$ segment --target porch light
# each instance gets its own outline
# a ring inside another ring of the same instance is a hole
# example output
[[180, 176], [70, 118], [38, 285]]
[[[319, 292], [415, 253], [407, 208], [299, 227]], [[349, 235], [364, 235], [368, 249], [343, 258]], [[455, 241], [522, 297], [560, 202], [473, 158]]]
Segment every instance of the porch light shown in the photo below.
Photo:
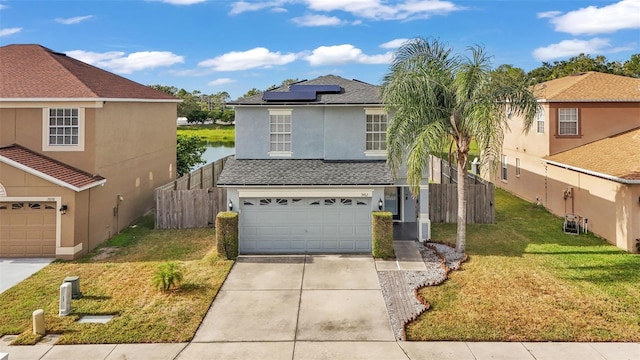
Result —
[[59, 210], [61, 214], [61, 215], [65, 215], [68, 209], [68, 206], [65, 204], [61, 206]]
[[378, 205], [379, 210], [382, 210], [383, 206], [383, 202], [381, 198], [379, 198]]
[[231, 211], [233, 210], [233, 204], [232, 200], [229, 200], [228, 206], [228, 210]]

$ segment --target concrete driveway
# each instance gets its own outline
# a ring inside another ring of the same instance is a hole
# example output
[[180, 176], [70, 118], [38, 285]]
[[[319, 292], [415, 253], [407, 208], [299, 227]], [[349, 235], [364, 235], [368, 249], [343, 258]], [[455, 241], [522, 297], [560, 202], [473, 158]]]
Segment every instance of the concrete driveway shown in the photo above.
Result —
[[0, 293], [2, 293], [30, 276], [51, 263], [55, 259], [37, 258], [0, 258]]
[[239, 257], [193, 340], [180, 355], [179, 359], [203, 358], [208, 354], [227, 359], [267, 358], [272, 359], [315, 359], [338, 358], [361, 359], [407, 359], [396, 343], [390, 324], [373, 259], [368, 256], [314, 255], [295, 256]]

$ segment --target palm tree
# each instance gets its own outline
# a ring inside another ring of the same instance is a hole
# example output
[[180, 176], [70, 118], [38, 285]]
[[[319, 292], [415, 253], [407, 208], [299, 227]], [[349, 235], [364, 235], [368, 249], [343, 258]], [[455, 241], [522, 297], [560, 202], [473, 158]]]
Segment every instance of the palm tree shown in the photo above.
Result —
[[481, 151], [482, 169], [488, 169], [500, 157], [504, 130], [508, 127], [506, 113], [508, 106], [511, 114], [521, 116], [524, 120], [525, 131], [530, 128], [538, 107], [536, 99], [524, 78], [501, 76], [493, 76], [490, 59], [481, 46], [468, 47], [469, 56], [453, 54], [452, 49], [436, 40], [417, 38], [406, 42], [396, 52], [388, 74], [384, 77], [382, 97], [388, 113], [392, 115], [387, 133], [388, 162], [395, 174], [404, 160], [408, 168], [407, 180], [413, 194], [417, 194], [424, 170], [428, 169], [429, 155], [441, 153], [447, 144], [454, 143], [457, 160], [457, 184], [458, 202], [456, 250], [464, 253], [466, 240], [466, 195], [465, 188], [469, 147], [474, 138]]

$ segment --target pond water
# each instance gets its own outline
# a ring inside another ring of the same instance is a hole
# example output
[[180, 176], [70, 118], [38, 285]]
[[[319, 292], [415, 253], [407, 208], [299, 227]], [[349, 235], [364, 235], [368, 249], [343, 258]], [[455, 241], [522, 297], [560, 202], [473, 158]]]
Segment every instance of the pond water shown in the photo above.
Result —
[[208, 143], [207, 148], [203, 154], [202, 159], [206, 161], [206, 165], [207, 164], [214, 162], [229, 155], [235, 154], [235, 143]]

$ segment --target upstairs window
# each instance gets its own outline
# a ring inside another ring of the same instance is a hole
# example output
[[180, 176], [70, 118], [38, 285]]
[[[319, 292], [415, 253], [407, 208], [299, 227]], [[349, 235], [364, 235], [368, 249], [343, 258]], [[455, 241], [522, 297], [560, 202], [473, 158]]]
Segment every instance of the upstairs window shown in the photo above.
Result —
[[559, 108], [558, 111], [558, 135], [579, 135], [578, 118], [578, 108]]
[[44, 108], [43, 113], [43, 151], [80, 151], [84, 150], [84, 108]]
[[544, 133], [545, 123], [545, 116], [543, 108], [539, 108], [536, 113], [536, 129], [537, 133], [543, 134]]
[[63, 108], [53, 109], [49, 109], [49, 145], [78, 145], [79, 135], [79, 116], [77, 108]]
[[366, 151], [371, 152], [386, 152], [386, 140], [387, 120], [387, 116], [382, 109], [370, 109], [366, 111]]
[[291, 155], [291, 118], [292, 110], [270, 110], [270, 155]]

